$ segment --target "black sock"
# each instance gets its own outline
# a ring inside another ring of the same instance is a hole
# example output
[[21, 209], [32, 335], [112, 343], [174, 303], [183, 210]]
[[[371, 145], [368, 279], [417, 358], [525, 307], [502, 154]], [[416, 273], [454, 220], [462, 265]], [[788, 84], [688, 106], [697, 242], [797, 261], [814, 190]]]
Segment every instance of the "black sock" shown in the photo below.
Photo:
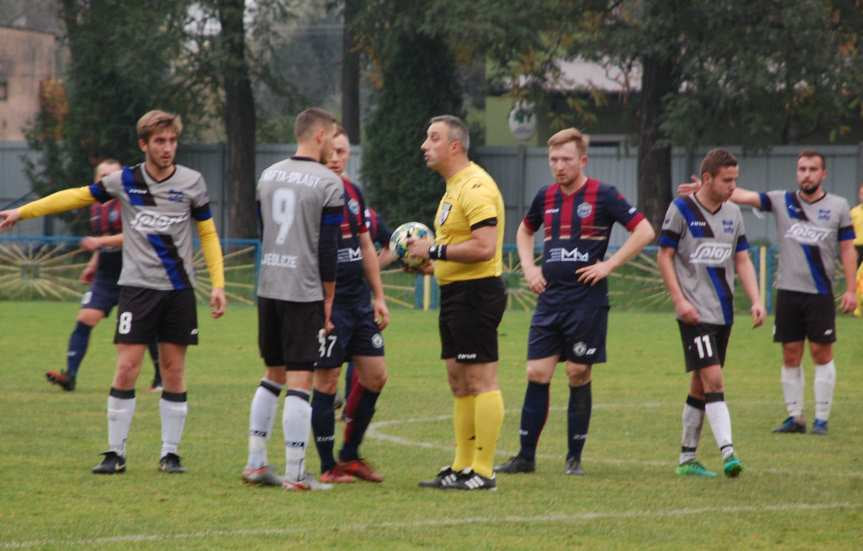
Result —
[[373, 392], [361, 385], [356, 385], [352, 391], [361, 393], [356, 409], [346, 425], [345, 429], [343, 446], [339, 454], [340, 461], [350, 461], [359, 458], [359, 448], [368, 427], [374, 414], [376, 402], [380, 394], [379, 392]]
[[67, 357], [67, 367], [66, 372], [69, 377], [74, 379], [87, 350], [92, 326], [87, 325], [82, 322], [78, 321], [69, 339]]
[[519, 456], [534, 461], [538, 441], [547, 419], [550, 400], [550, 384], [529, 381], [525, 393], [524, 403], [522, 409], [520, 429], [520, 447]]
[[327, 394], [315, 390], [311, 401], [312, 411], [311, 423], [316, 447], [320, 458], [321, 472], [325, 472], [333, 468], [336, 463], [334, 456], [334, 443], [335, 423], [334, 404], [335, 394]]
[[580, 462], [583, 448], [585, 444], [589, 427], [592, 405], [592, 401], [591, 386], [589, 382], [587, 384], [577, 387], [570, 386], [570, 394], [568, 408], [568, 459], [573, 458]]

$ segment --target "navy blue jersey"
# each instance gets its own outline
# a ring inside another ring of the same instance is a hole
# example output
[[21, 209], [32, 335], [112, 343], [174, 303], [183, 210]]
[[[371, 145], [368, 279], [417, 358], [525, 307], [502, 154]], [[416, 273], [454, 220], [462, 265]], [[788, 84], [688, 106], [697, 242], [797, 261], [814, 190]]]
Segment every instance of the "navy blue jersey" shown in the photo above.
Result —
[[369, 231], [372, 240], [374, 244], [382, 248], [388, 248], [392, 232], [376, 210], [371, 207], [365, 208], [365, 223]]
[[361, 300], [368, 300], [370, 291], [364, 277], [363, 264], [363, 254], [360, 244], [359, 235], [369, 231], [364, 218], [366, 208], [361, 191], [347, 179], [342, 177], [344, 189], [344, 200], [343, 213], [338, 242], [338, 256], [335, 301], [341, 303], [351, 303]]
[[547, 284], [546, 290], [539, 297], [538, 307], [549, 307], [559, 310], [608, 305], [607, 281], [604, 279], [593, 286], [581, 284], [577, 280], [576, 269], [604, 260], [613, 224], [617, 221], [631, 231], [645, 217], [619, 193], [616, 188], [589, 178], [578, 191], [569, 195], [563, 194], [558, 183], [541, 188], [535, 197], [523, 222], [527, 228], [533, 232], [544, 226], [544, 238], [542, 272]]

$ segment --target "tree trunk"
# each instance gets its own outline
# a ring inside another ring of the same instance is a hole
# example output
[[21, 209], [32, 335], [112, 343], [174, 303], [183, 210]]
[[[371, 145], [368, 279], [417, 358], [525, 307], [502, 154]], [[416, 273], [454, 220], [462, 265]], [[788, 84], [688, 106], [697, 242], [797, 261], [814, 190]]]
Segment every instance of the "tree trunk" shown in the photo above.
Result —
[[640, 118], [638, 160], [638, 200], [640, 208], [659, 235], [667, 208], [672, 198], [671, 165], [671, 145], [661, 134], [659, 125], [663, 118], [663, 98], [672, 91], [673, 81], [673, 63], [669, 60], [660, 60], [646, 55], [642, 60], [643, 67], [642, 86], [640, 101]]
[[243, 17], [245, 0], [218, 0], [222, 47], [220, 57], [224, 81], [224, 120], [227, 142], [228, 167], [227, 190], [226, 194], [228, 214], [228, 229], [222, 229], [224, 236], [247, 238], [256, 237], [255, 175], [256, 116], [254, 100], [246, 57], [245, 31]]
[[351, 143], [359, 144], [361, 139], [359, 92], [360, 84], [360, 67], [359, 52], [355, 50], [353, 37], [352, 22], [360, 7], [360, 0], [345, 0], [342, 42], [342, 60], [341, 83], [342, 109], [342, 124], [345, 129]]

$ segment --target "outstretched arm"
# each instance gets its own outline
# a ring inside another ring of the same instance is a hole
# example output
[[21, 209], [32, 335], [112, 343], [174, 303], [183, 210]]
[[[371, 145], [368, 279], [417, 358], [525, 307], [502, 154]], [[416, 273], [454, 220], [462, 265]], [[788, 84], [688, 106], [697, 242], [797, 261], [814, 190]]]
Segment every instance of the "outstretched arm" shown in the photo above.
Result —
[[52, 214], [56, 214], [90, 205], [96, 202], [96, 198], [92, 194], [89, 186], [66, 189], [29, 203], [21, 207], [0, 212], [0, 231], [12, 228], [18, 220], [28, 219]]
[[[732, 194], [730, 200], [739, 205], [748, 205], [760, 209], [761, 203], [760, 193], [737, 187]], [[677, 188], [677, 193], [679, 196], [688, 195], [696, 192], [702, 185], [701, 179], [693, 175], [691, 181], [679, 184]]]

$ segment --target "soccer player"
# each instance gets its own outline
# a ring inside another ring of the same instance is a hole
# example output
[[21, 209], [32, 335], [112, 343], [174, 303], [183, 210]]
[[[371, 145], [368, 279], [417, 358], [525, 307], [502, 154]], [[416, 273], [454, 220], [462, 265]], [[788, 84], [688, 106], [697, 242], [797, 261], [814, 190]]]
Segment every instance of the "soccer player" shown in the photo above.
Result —
[[[539, 295], [528, 338], [527, 385], [521, 418], [519, 453], [494, 469], [502, 473], [525, 473], [534, 471], [537, 444], [547, 418], [550, 400], [550, 383], [557, 364], [564, 361], [569, 384], [568, 423], [568, 448], [564, 473], [572, 475], [582, 475], [581, 456], [587, 438], [592, 406], [591, 375], [593, 365], [606, 361], [605, 345], [607, 329], [608, 301], [607, 276], [638, 253], [653, 240], [655, 234], [649, 222], [613, 187], [586, 176], [588, 137], [573, 127], [556, 133], [548, 141], [548, 163], [556, 183], [540, 188], [517, 232], [517, 246], [525, 277], [530, 289]], [[632, 233], [616, 253], [604, 261], [612, 227], [616, 221]], [[534, 264], [534, 234], [544, 224], [543, 264], [541, 268]]]
[[753, 327], [761, 326], [764, 319], [755, 273], [750, 259], [741, 212], [738, 206], [728, 201], [735, 188], [739, 172], [737, 159], [725, 150], [713, 149], [705, 156], [700, 167], [702, 186], [694, 195], [675, 199], [669, 207], [663, 224], [657, 261], [664, 282], [674, 305], [681, 335], [687, 372], [691, 372], [690, 388], [682, 414], [683, 429], [680, 458], [676, 472], [680, 475], [715, 477], [717, 473], [707, 470], [696, 458], [696, 450], [700, 439], [703, 421], [706, 416], [722, 456], [725, 476], [736, 477], [743, 471], [743, 465], [734, 453], [730, 415], [724, 396], [723, 367], [733, 319], [733, 294], [735, 269], [750, 301]]
[[[836, 341], [835, 312], [832, 283], [836, 267], [837, 251], [844, 271], [846, 289], [841, 298], [841, 310], [846, 313], [852, 312], [857, 304], [855, 292], [855, 251], [853, 245], [855, 233], [850, 220], [848, 204], [844, 198], [826, 192], [822, 185], [828, 174], [824, 156], [813, 150], [804, 150], [798, 155], [796, 171], [798, 191], [777, 190], [761, 193], [735, 188], [730, 201], [773, 213], [780, 245], [774, 332], [774, 341], [782, 343], [783, 361], [781, 380], [788, 417], [773, 431], [780, 433], [804, 433], [806, 429], [804, 410], [804, 375], [801, 367], [805, 340], [809, 340], [811, 356], [815, 364], [815, 417], [812, 428], [813, 434], [826, 435], [835, 386], [836, 372], [831, 345]], [[684, 193], [698, 188], [698, 181], [693, 184], [680, 186], [678, 191]]]
[[109, 448], [102, 461], [91, 471], [96, 474], [123, 473], [126, 468], [126, 443], [136, 405], [135, 386], [147, 344], [158, 338], [164, 390], [160, 402], [162, 440], [159, 467], [165, 473], [185, 473], [178, 451], [188, 410], [184, 376], [186, 347], [198, 343], [197, 313], [194, 290], [192, 220], [196, 223], [208, 270], [213, 284], [210, 300], [211, 313], [214, 318], [222, 317], [226, 307], [222, 253], [210, 210], [206, 184], [201, 174], [174, 162], [182, 124], [179, 115], [155, 110], [144, 114], [137, 122], [138, 145], [146, 157], [143, 163], [114, 172], [88, 187], [66, 189], [15, 210], [0, 212], [0, 229], [11, 227], [18, 220], [62, 212], [115, 198], [122, 202], [123, 238], [123, 266], [119, 281], [120, 289], [116, 330], [117, 364], [107, 403]]
[[[359, 446], [375, 412], [375, 405], [387, 379], [387, 372], [384, 357], [384, 340], [381, 333], [389, 323], [389, 314], [384, 297], [376, 251], [364, 219], [366, 209], [362, 192], [343, 174], [344, 202], [339, 237], [336, 288], [331, 318], [336, 330], [322, 338], [315, 372], [311, 422], [321, 466], [321, 481], [325, 483], [351, 483], [356, 478], [372, 482], [382, 482], [383, 477], [359, 456]], [[333, 453], [335, 426], [334, 404], [341, 366], [348, 359], [354, 363], [359, 385], [352, 390], [345, 411], [346, 424], [343, 443], [337, 464]], [[342, 174], [350, 151], [350, 145], [345, 130], [339, 126], [333, 141], [333, 153], [327, 165], [335, 174]]]
[[451, 465], [444, 468], [431, 480], [420, 482], [421, 487], [469, 490], [494, 490], [496, 486], [493, 459], [504, 414], [503, 400], [497, 380], [498, 354], [497, 330], [506, 306], [505, 286], [500, 276], [502, 272], [502, 249], [505, 210], [502, 197], [494, 180], [481, 168], [468, 159], [469, 133], [464, 123], [455, 116], [443, 115], [431, 119], [421, 146], [427, 166], [446, 179], [446, 190], [440, 202], [434, 221], [436, 236], [434, 243], [427, 239], [408, 239], [409, 252], [415, 256], [433, 260], [433, 268], [427, 263], [423, 269], [425, 273], [433, 272], [440, 286], [440, 303], [439, 324], [442, 352], [454, 401], [455, 456]]
[[[80, 278], [83, 283], [91, 284], [90, 289], [83, 295], [75, 327], [69, 339], [66, 370], [52, 370], [45, 373], [46, 379], [66, 391], [73, 391], [76, 386], [77, 373], [86, 353], [92, 329], [103, 319], [108, 316], [118, 300], [119, 294], [118, 282], [122, 266], [122, 237], [121, 204], [117, 199], [113, 199], [103, 204], [97, 203], [90, 206], [90, 220], [92, 232], [98, 235], [84, 238], [80, 247], [93, 253]], [[94, 181], [99, 181], [113, 172], [122, 170], [121, 162], [113, 159], [105, 159], [96, 166], [94, 173]], [[150, 389], [154, 391], [162, 389], [158, 358], [158, 342], [154, 340], [147, 345], [153, 362], [155, 374]]]
[[854, 245], [857, 255], [857, 267], [859, 268], [863, 262], [863, 183], [861, 183], [858, 189], [858, 204], [854, 207], [850, 209], [850, 216], [855, 234]]
[[[257, 186], [257, 196], [262, 226], [262, 257], [258, 283], [258, 336], [260, 353], [267, 369], [251, 402], [248, 462], [241, 476], [246, 482], [264, 485], [282, 485], [287, 491], [329, 490], [333, 485], [320, 482], [305, 470], [305, 453], [309, 438], [312, 409], [310, 402], [314, 365], [320, 359], [319, 346], [328, 344], [327, 337], [334, 329], [331, 320], [337, 271], [338, 234], [342, 218], [344, 187], [340, 178], [323, 164], [330, 158], [337, 124], [333, 115], [319, 108], [309, 108], [296, 115], [294, 130], [298, 145], [295, 155], [264, 169]], [[284, 480], [274, 474], [267, 461], [267, 440], [272, 431], [280, 393], [284, 387], [286, 391], [282, 421], [285, 444], [286, 467]]]

